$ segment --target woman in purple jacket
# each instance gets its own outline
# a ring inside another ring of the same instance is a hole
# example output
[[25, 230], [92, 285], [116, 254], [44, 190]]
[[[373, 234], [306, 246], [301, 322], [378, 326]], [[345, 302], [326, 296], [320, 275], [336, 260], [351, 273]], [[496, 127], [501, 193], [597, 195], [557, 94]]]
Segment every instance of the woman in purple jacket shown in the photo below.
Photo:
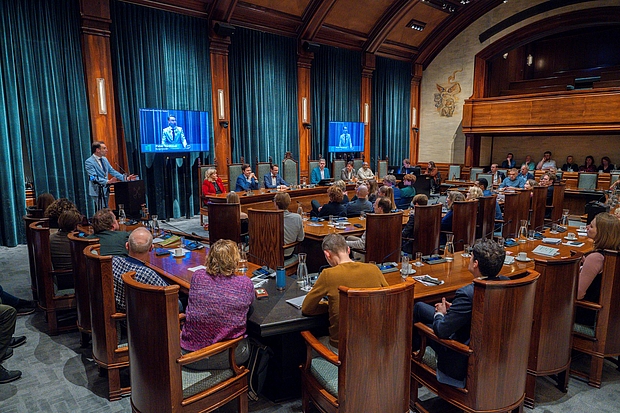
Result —
[[[213, 244], [206, 259], [206, 271], [201, 269], [195, 272], [190, 285], [188, 305], [186, 312], [186, 320], [181, 333], [181, 346], [184, 354], [201, 349], [215, 343], [240, 337], [245, 335], [248, 313], [254, 297], [254, 290], [252, 281], [245, 275], [235, 275], [240, 256], [237, 246], [233, 241], [222, 239]], [[228, 352], [224, 352], [214, 356], [186, 366], [198, 370], [225, 369], [229, 368]], [[247, 340], [243, 339], [239, 344], [235, 352], [235, 360], [237, 364], [243, 364], [249, 357], [249, 350]]]

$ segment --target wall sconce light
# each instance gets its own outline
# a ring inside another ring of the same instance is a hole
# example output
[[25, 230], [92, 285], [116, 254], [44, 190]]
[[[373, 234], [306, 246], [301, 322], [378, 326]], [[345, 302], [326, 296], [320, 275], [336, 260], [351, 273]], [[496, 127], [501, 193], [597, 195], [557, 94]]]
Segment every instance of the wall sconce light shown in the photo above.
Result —
[[98, 78], [96, 79], [97, 83], [97, 90], [99, 110], [99, 114], [107, 114], [107, 105], [106, 96], [105, 79], [103, 78]]
[[302, 97], [302, 123], [304, 124], [308, 123], [308, 112], [307, 101], [307, 97]]
[[527, 66], [532, 66], [533, 62], [533, 56], [530, 54], [528, 54], [526, 62], [527, 64]]
[[222, 120], [219, 122], [222, 127], [226, 129], [227, 127], [228, 129], [229, 123], [229, 122], [224, 120]]
[[223, 120], [221, 119], [225, 119], [225, 101], [224, 90], [222, 89], [218, 89], [218, 119]]
[[303, 123], [304, 128], [310, 130], [312, 127], [313, 126], [309, 123], [305, 122], [306, 123]]
[[414, 106], [412, 109], [412, 127], [414, 130], [417, 126], [417, 117], [416, 119], [417, 114], [417, 110]]
[[369, 121], [369, 105], [368, 103], [364, 103], [364, 125], [368, 125]]
[[508, 57], [508, 53], [504, 53], [503, 56], [504, 59], [507, 59]]

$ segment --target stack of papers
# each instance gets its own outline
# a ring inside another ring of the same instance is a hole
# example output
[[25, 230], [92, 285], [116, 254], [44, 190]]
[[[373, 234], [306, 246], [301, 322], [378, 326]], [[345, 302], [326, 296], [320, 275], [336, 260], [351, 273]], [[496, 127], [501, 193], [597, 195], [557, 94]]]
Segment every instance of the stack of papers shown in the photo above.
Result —
[[303, 308], [302, 307], [303, 302], [306, 296], [307, 295], [305, 295], [291, 299], [286, 300], [286, 302], [290, 304], [299, 309]]
[[562, 240], [559, 238], [543, 238], [542, 241], [543, 243], [548, 244], [554, 245], [558, 245], [560, 244]]
[[532, 251], [533, 253], [544, 256], [551, 257], [558, 255], [559, 255], [559, 251], [557, 248], [547, 247], [548, 246], [539, 245], [533, 250]]
[[162, 246], [167, 246], [174, 243], [179, 241], [180, 239], [180, 237], [176, 235], [174, 235], [164, 240], [159, 241], [159, 244]]
[[505, 257], [504, 264], [507, 265], [512, 265], [514, 263], [515, 259], [514, 257], [506, 255]]

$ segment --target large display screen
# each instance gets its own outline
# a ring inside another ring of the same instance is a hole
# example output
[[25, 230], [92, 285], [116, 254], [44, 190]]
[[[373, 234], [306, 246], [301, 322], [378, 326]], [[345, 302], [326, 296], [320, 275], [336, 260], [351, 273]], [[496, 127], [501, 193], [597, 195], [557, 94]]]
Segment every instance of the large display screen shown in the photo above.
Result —
[[141, 150], [144, 153], [196, 152], [209, 150], [209, 113], [197, 111], [170, 110], [152, 109], [140, 109], [140, 128]]
[[328, 152], [360, 152], [364, 151], [364, 126], [363, 122], [343, 122], [334, 121], [329, 123], [328, 146]]

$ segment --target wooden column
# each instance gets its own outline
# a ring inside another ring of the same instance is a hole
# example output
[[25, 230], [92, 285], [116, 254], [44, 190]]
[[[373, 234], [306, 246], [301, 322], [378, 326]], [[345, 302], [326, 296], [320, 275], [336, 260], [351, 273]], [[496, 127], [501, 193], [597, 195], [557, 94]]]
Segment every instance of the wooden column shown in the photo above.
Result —
[[465, 133], [466, 140], [465, 157], [464, 162], [464, 166], [469, 167], [478, 166], [480, 163], [479, 159], [480, 157], [480, 150], [481, 140], [480, 136], [472, 133]]
[[[309, 177], [308, 157], [311, 151], [311, 136], [312, 126], [310, 90], [311, 74], [311, 66], [314, 55], [312, 52], [305, 51], [299, 41], [297, 57], [298, 85], [298, 119], [299, 141], [299, 157], [300, 179], [302, 176]], [[318, 156], [318, 154], [313, 155]]]
[[218, 175], [229, 181], [227, 164], [234, 162], [231, 158], [231, 144], [229, 123], [230, 121], [230, 110], [228, 64], [228, 47], [231, 43], [229, 37], [222, 37], [212, 33], [210, 40], [210, 58], [212, 82], [212, 101], [214, 136], [214, 155], [217, 162]]
[[111, 21], [109, 0], [80, 0], [81, 21], [82, 51], [88, 98], [89, 113], [92, 141], [104, 141], [109, 150], [107, 157], [113, 167], [119, 169], [117, 164], [121, 165], [123, 169], [128, 171], [126, 149], [123, 145], [119, 145], [119, 138], [117, 131], [113, 76], [110, 43], [110, 27]]
[[[360, 120], [365, 123], [364, 130], [364, 150], [363, 157], [367, 162], [371, 163], [370, 155], [371, 129], [372, 97], [372, 76], [376, 66], [376, 59], [374, 54], [370, 53], [364, 52], [362, 56], [362, 68], [361, 91], [361, 97]], [[372, 163], [370, 167], [374, 167]]]
[[418, 164], [419, 160], [419, 139], [420, 89], [420, 85], [422, 78], [423, 69], [421, 64], [417, 63], [414, 63], [412, 69], [410, 107], [411, 125], [410, 123], [409, 154], [409, 158], [412, 165]]

